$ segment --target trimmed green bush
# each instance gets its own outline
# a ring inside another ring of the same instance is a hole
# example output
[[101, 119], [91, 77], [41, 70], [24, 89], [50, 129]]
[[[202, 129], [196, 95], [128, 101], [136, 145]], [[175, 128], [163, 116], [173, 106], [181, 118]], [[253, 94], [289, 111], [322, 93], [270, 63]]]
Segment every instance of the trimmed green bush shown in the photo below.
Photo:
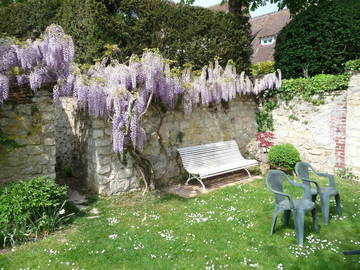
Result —
[[8, 184], [0, 188], [0, 243], [4, 245], [10, 244], [13, 245], [35, 236], [45, 230], [49, 231], [53, 230], [63, 221], [66, 216], [59, 211], [63, 210], [67, 197], [66, 192], [66, 188], [58, 185], [51, 179], [46, 177], [40, 177], [25, 181], [21, 181]]
[[360, 71], [360, 57], [359, 59], [347, 61], [345, 64], [345, 70], [351, 72], [356, 71]]
[[322, 73], [333, 74], [342, 73], [344, 70], [344, 63], [349, 60], [360, 58], [360, 0], [333, 0], [331, 1], [323, 1], [322, 4], [312, 6], [308, 8], [303, 12], [295, 16], [289, 24], [282, 29], [277, 38], [274, 59], [275, 57], [276, 67], [281, 69], [283, 74], [284, 78], [293, 78], [300, 77], [306, 74], [311, 76]]
[[293, 170], [296, 164], [296, 163], [300, 161], [300, 155], [296, 148], [291, 144], [285, 144], [281, 145], [276, 145], [271, 147], [268, 155], [269, 159], [270, 165], [277, 167], [283, 168], [287, 170]]

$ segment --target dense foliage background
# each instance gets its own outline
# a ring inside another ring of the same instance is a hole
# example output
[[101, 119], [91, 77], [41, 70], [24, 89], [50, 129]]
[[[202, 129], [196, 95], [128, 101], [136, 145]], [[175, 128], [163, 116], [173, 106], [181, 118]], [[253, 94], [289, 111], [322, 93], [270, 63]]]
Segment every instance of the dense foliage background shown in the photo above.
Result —
[[344, 71], [344, 64], [346, 61], [355, 59], [360, 57], [360, 0], [334, 0], [317, 6], [312, 6], [303, 12], [295, 16], [291, 22], [281, 31], [277, 39], [275, 51], [275, 56], [276, 67], [281, 69], [285, 78], [293, 78], [305, 75], [314, 75], [322, 73], [336, 74]]
[[90, 0], [44, 0], [30, 0], [23, 3], [16, 3], [4, 8], [0, 8], [0, 34], [8, 36], [14, 36], [23, 40], [38, 37], [50, 23], [56, 23], [62, 26], [67, 34], [71, 35], [75, 41], [77, 62], [88, 63], [103, 56], [105, 44], [116, 44], [120, 49], [117, 54], [120, 61], [125, 61], [132, 53], [141, 54], [144, 48], [159, 48], [162, 55], [170, 59], [175, 60], [181, 65], [191, 63], [198, 69], [217, 56], [221, 65], [225, 65], [229, 59], [233, 59], [239, 70], [248, 69], [251, 52], [249, 27], [248, 18], [238, 15], [226, 14], [222, 12], [215, 12], [207, 9], [172, 3], [166, 0], [132, 0], [112, 1]]

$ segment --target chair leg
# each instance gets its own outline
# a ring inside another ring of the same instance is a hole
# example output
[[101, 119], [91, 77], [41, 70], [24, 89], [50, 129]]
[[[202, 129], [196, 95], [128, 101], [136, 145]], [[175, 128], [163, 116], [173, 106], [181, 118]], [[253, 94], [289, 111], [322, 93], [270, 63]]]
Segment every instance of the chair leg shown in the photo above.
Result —
[[303, 246], [304, 236], [304, 217], [305, 213], [302, 209], [298, 209], [294, 211], [294, 216], [296, 235], [298, 245]]
[[337, 211], [339, 216], [342, 216], [342, 210], [340, 198], [340, 194], [336, 194], [338, 195], [335, 195], [336, 205]]
[[321, 197], [321, 205], [323, 221], [324, 225], [328, 225], [329, 223], [329, 196], [327, 195], [321, 194], [320, 199]]
[[290, 216], [291, 214], [291, 210], [285, 210], [284, 213], [284, 225], [287, 226], [289, 225]]
[[319, 231], [318, 220], [316, 213], [316, 208], [315, 208], [310, 212], [312, 213], [314, 228], [316, 233], [320, 232]]
[[275, 228], [277, 219], [280, 212], [281, 211], [277, 208], [275, 208], [273, 219], [271, 230], [271, 234], [273, 234], [275, 232]]

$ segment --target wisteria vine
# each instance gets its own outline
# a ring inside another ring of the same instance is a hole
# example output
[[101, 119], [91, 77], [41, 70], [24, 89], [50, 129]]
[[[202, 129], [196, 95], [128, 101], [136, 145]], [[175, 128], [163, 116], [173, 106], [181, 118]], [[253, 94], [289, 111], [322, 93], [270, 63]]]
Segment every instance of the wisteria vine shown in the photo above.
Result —
[[58, 102], [60, 96], [72, 96], [76, 99], [79, 106], [97, 117], [101, 117], [112, 120], [112, 134], [113, 148], [115, 152], [123, 153], [125, 145], [131, 144], [142, 152], [147, 140], [145, 131], [141, 124], [141, 119], [148, 109], [153, 100], [159, 101], [170, 109], [174, 108], [178, 101], [182, 101], [185, 114], [189, 115], [197, 104], [207, 105], [232, 100], [238, 95], [251, 94], [258, 94], [267, 89], [279, 89], [281, 85], [281, 74], [279, 70], [253, 82], [244, 72], [237, 73], [234, 65], [230, 60], [224, 70], [217, 61], [202, 68], [201, 72], [194, 72], [189, 65], [181, 70], [177, 68], [171, 68], [171, 63], [154, 50], [145, 51], [141, 57], [132, 56], [126, 64], [106, 59], [83, 72], [74, 62], [74, 56], [75, 52], [72, 38], [66, 35], [61, 27], [56, 25], [52, 25], [47, 28], [43, 39], [31, 41], [21, 44], [11, 40], [0, 40], [0, 105], [7, 99], [12, 85], [16, 84], [20, 86], [28, 83], [34, 92], [45, 84], [55, 82], [53, 89], [54, 102]]

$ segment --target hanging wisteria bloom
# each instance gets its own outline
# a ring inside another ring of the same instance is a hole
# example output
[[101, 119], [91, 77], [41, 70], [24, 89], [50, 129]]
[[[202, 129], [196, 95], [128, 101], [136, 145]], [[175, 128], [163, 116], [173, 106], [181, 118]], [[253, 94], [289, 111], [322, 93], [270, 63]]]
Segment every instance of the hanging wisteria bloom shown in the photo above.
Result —
[[168, 109], [174, 108], [178, 101], [182, 101], [185, 114], [190, 114], [195, 106], [199, 104], [206, 106], [212, 103], [228, 102], [240, 95], [249, 94], [258, 94], [267, 89], [279, 89], [281, 85], [281, 75], [280, 71], [266, 75], [253, 83], [244, 72], [237, 74], [234, 63], [230, 60], [224, 70], [217, 60], [204, 67], [199, 71], [193, 71], [190, 65], [181, 70], [170, 66], [172, 62], [163, 58], [156, 50], [146, 50], [141, 57], [133, 55], [129, 60], [128, 65], [107, 59], [94, 65], [83, 73], [73, 61], [75, 53], [73, 39], [66, 35], [61, 27], [56, 25], [52, 25], [47, 28], [43, 39], [19, 45], [10, 40], [0, 40], [0, 105], [8, 98], [11, 85], [16, 83], [20, 86], [28, 83], [34, 92], [45, 84], [54, 83], [53, 92], [54, 101], [57, 102], [61, 96], [73, 96], [77, 101], [79, 108], [97, 117], [101, 117], [112, 121], [112, 130], [113, 150], [122, 154], [127, 144], [142, 151], [146, 143], [146, 133], [141, 124], [141, 119], [148, 109], [152, 101], [160, 102]]

